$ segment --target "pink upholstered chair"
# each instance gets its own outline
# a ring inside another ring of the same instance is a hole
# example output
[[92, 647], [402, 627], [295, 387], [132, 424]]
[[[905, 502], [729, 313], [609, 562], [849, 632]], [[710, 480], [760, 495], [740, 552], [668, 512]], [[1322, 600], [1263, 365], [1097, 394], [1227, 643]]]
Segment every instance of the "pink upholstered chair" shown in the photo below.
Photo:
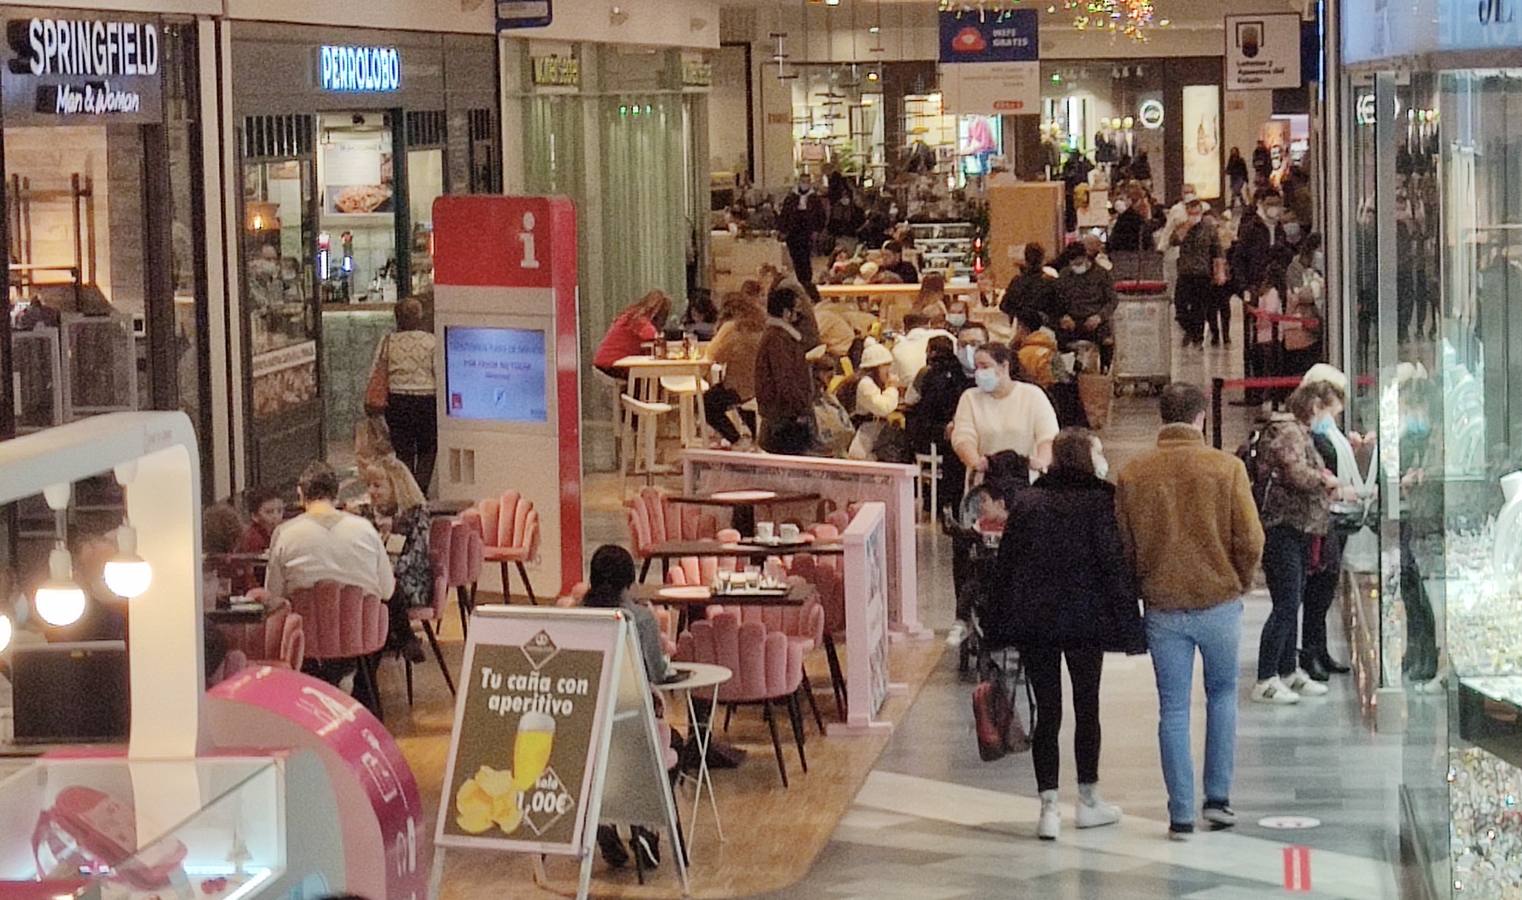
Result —
[[292, 590], [289, 600], [293, 611], [302, 617], [305, 635], [307, 660], [318, 662], [356, 660], [359, 664], [355, 683], [365, 682], [377, 705], [375, 712], [379, 715], [380, 694], [376, 674], [376, 655], [385, 645], [389, 623], [386, 605], [379, 597], [364, 594], [360, 587], [324, 580], [312, 587]]
[[[813, 585], [817, 593], [823, 616], [818, 643], [824, 647], [831, 677], [831, 684], [840, 720], [846, 720], [846, 688], [837, 648], [837, 639], [843, 635], [846, 626], [845, 615], [844, 585], [839, 570], [839, 558], [800, 555], [793, 558], [790, 574], [803, 579]], [[819, 526], [822, 530], [831, 526]]]
[[670, 503], [666, 495], [657, 488], [647, 487], [625, 503], [631, 550], [636, 560], [645, 563], [641, 571], [641, 581], [648, 568], [647, 555], [655, 544], [675, 540], [699, 540], [713, 538], [718, 532], [717, 518], [712, 514], [703, 512], [701, 507]]
[[500, 563], [504, 601], [510, 602], [509, 562], [516, 567], [531, 602], [538, 605], [525, 566], [526, 561], [537, 557], [540, 537], [539, 516], [532, 503], [515, 490], [508, 490], [498, 499], [486, 499], [477, 504], [483, 539], [484, 561]]
[[696, 622], [680, 639], [676, 656], [678, 660], [716, 664], [732, 670], [734, 676], [718, 689], [718, 703], [737, 705], [761, 705], [770, 731], [783, 785], [788, 786], [787, 772], [773, 709], [773, 703], [786, 705], [803, 770], [807, 772], [801, 711], [798, 695], [802, 682], [802, 648], [780, 633], [770, 632], [759, 622], [742, 623], [733, 613], [722, 613], [706, 621]]
[[[768, 633], [781, 633], [806, 656], [813, 649], [823, 645], [826, 615], [821, 602], [814, 598], [800, 607], [780, 606], [746, 605], [735, 609], [743, 622], [758, 622], [767, 628]], [[824, 733], [824, 726], [806, 669], [802, 670], [801, 683], [802, 692], [809, 705], [820, 733]]]
[[449, 588], [455, 590], [463, 635], [468, 634], [468, 620], [475, 607], [476, 590], [484, 560], [483, 530], [479, 511], [473, 509], [452, 520], [448, 572]]
[[[433, 601], [430, 606], [408, 609], [409, 623], [420, 623], [451, 694], [455, 693], [456, 689], [440, 648], [434, 626], [441, 623], [448, 602], [454, 556], [452, 542], [456, 534], [465, 534], [458, 521], [448, 517], [436, 517], [430, 522], [429, 549], [430, 566], [433, 578]], [[414, 700], [413, 661], [404, 655], [408, 704], [412, 707]]]
[[225, 624], [217, 626], [229, 651], [237, 650], [245, 657], [247, 665], [269, 665], [300, 671], [305, 655], [305, 633], [302, 616], [293, 612], [288, 600], [273, 600], [274, 607], [262, 622], [245, 624]]

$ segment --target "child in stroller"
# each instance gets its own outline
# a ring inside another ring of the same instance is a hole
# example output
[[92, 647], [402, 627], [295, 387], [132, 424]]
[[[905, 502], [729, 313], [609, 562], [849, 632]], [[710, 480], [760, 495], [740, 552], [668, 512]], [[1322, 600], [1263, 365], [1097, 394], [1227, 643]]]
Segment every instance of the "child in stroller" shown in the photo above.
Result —
[[958, 625], [953, 629], [952, 642], [959, 645], [959, 673], [965, 676], [971, 672], [971, 662], [981, 650], [981, 629], [977, 620], [984, 607], [1010, 500], [1014, 493], [1030, 486], [1030, 472], [1027, 458], [1010, 450], [992, 455], [982, 482], [967, 491], [959, 511], [945, 510], [942, 518], [943, 528], [953, 541], [953, 575]]

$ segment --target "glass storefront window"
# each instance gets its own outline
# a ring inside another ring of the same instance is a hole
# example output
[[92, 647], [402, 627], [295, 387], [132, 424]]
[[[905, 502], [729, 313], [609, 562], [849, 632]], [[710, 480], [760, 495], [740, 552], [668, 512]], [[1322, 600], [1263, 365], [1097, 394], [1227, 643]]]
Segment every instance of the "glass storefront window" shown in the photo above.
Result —
[[410, 216], [411, 290], [412, 294], [431, 294], [433, 282], [433, 227], [432, 214], [434, 201], [445, 193], [445, 151], [441, 149], [409, 150], [407, 164], [407, 175]]
[[330, 236], [330, 256], [327, 267], [319, 272], [322, 302], [344, 303], [371, 300], [395, 301], [397, 294], [397, 263], [392, 115], [371, 112], [323, 114], [319, 117], [318, 181], [321, 187], [321, 231]]
[[251, 350], [255, 357], [316, 339], [316, 324], [311, 299], [313, 268], [309, 249], [317, 244], [311, 212], [314, 187], [312, 162], [308, 159], [283, 159], [246, 164], [244, 168], [244, 249], [246, 260], [246, 295], [250, 312]]

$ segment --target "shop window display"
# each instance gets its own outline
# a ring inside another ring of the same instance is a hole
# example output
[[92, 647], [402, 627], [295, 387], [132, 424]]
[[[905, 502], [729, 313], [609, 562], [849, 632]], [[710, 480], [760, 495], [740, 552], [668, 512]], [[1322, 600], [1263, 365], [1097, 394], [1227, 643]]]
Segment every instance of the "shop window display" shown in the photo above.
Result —
[[1522, 228], [1522, 70], [1457, 70], [1352, 78], [1349, 84], [1350, 167], [1347, 299], [1352, 371], [1361, 383], [1352, 408], [1353, 426], [1378, 430], [1382, 501], [1381, 572], [1374, 587], [1381, 599], [1376, 673], [1382, 702], [1403, 703], [1402, 808], [1408, 847], [1440, 896], [1512, 897], [1522, 879], [1522, 617], [1522, 318]]

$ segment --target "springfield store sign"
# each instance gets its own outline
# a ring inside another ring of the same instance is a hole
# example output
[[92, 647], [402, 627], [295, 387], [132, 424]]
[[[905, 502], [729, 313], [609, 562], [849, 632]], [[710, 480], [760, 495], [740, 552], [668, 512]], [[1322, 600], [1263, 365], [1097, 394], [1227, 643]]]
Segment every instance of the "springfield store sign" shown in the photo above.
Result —
[[82, 18], [32, 18], [8, 20], [4, 82], [4, 112], [8, 124], [73, 123], [94, 119], [115, 122], [153, 122], [162, 120], [161, 29], [156, 20], [117, 20]]

